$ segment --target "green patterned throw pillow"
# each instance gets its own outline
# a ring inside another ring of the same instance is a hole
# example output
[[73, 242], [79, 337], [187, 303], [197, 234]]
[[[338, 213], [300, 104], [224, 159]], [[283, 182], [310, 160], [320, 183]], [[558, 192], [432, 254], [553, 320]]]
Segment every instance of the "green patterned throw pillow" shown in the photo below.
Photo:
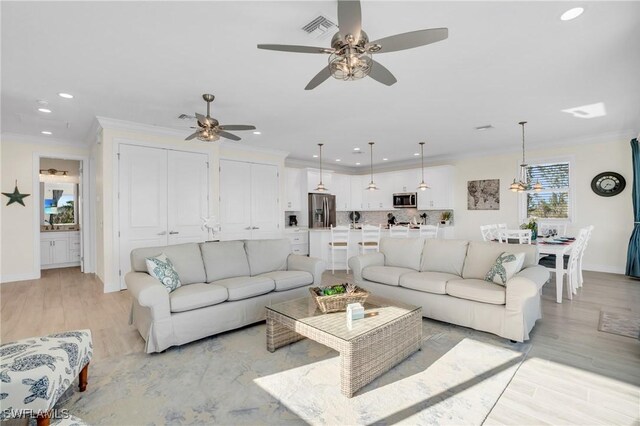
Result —
[[163, 252], [159, 256], [147, 258], [146, 261], [147, 269], [149, 274], [160, 281], [166, 288], [169, 293], [175, 290], [181, 286], [181, 282], [177, 273], [174, 268], [172, 263]]
[[497, 258], [494, 264], [484, 277], [485, 281], [492, 282], [506, 287], [506, 282], [522, 269], [525, 257], [525, 253], [512, 253], [502, 252]]

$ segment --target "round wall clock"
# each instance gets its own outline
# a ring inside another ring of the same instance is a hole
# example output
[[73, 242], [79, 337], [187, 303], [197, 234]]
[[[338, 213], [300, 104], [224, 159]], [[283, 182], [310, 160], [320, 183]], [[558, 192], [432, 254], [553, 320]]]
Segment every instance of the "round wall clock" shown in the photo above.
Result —
[[598, 195], [606, 197], [614, 196], [622, 192], [626, 186], [626, 182], [623, 176], [615, 172], [603, 172], [594, 177], [591, 183], [592, 190]]

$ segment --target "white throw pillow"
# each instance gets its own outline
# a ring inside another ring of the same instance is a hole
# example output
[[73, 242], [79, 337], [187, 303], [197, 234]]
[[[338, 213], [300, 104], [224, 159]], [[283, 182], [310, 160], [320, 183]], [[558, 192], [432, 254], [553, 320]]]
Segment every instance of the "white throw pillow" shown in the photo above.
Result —
[[147, 269], [149, 274], [160, 281], [166, 288], [169, 293], [175, 290], [181, 286], [181, 282], [178, 275], [171, 262], [164, 253], [163, 253], [155, 257], [146, 258]]
[[502, 252], [496, 259], [495, 263], [487, 273], [484, 279], [489, 282], [493, 282], [500, 285], [505, 286], [507, 282], [517, 273], [521, 270], [525, 259], [525, 253], [512, 253]]

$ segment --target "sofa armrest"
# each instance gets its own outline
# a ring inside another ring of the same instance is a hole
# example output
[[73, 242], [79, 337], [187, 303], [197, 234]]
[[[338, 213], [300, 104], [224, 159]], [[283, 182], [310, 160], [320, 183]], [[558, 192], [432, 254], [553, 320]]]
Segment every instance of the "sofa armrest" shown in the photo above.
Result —
[[527, 278], [536, 283], [538, 289], [541, 289], [545, 283], [549, 280], [550, 274], [549, 270], [543, 266], [538, 265], [534, 266], [531, 266], [523, 269], [514, 276]]
[[518, 312], [522, 311], [524, 305], [527, 300], [533, 297], [540, 298], [539, 289], [536, 283], [530, 279], [523, 276], [513, 276], [506, 284], [506, 309], [509, 311], [514, 311]]
[[302, 255], [290, 254], [287, 259], [287, 270], [305, 271], [311, 273], [314, 279], [313, 285], [320, 286], [322, 279], [322, 275], [326, 268], [324, 261], [318, 258], [304, 256]]
[[384, 254], [380, 253], [374, 253], [370, 254], [362, 255], [351, 257], [348, 262], [349, 266], [352, 270], [354, 278], [355, 283], [361, 283], [363, 279], [362, 278], [362, 273], [363, 269], [369, 266], [384, 266]]
[[130, 272], [125, 275], [125, 281], [128, 289], [139, 305], [150, 308], [152, 319], [153, 321], [170, 317], [170, 303], [169, 294], [165, 286], [158, 280], [146, 273], [142, 272]]

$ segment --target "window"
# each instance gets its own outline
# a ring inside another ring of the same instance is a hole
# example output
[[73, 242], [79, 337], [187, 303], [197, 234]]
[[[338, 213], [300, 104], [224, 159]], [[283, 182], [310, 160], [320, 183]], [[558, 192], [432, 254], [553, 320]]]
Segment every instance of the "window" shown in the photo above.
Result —
[[543, 190], [536, 192], [532, 190], [525, 191], [523, 199], [526, 207], [526, 215], [522, 218], [526, 220], [532, 217], [562, 221], [568, 221], [571, 217], [572, 197], [570, 181], [570, 162], [567, 161], [538, 164], [532, 164], [527, 167], [526, 171], [529, 182], [534, 183], [539, 182], [543, 185]]

